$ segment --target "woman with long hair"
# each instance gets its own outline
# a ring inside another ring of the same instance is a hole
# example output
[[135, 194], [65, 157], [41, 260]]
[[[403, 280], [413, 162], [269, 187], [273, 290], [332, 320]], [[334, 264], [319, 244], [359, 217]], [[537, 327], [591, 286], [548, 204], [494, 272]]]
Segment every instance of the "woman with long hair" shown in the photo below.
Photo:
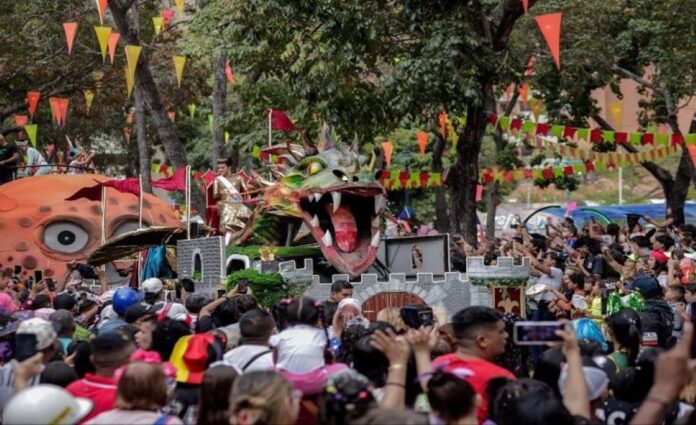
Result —
[[226, 366], [216, 366], [207, 370], [204, 375], [200, 390], [197, 425], [229, 425], [229, 403], [232, 386], [239, 375], [234, 368]]
[[606, 322], [609, 337], [613, 340], [614, 350], [607, 358], [613, 363], [617, 372], [629, 366], [635, 366], [640, 349], [642, 332], [640, 317], [636, 311], [627, 308], [623, 308], [616, 313], [608, 317]]
[[288, 425], [295, 424], [299, 411], [299, 405], [303, 394], [293, 389], [289, 381], [277, 372], [269, 371], [254, 371], [241, 376], [234, 382], [230, 400], [230, 425]]

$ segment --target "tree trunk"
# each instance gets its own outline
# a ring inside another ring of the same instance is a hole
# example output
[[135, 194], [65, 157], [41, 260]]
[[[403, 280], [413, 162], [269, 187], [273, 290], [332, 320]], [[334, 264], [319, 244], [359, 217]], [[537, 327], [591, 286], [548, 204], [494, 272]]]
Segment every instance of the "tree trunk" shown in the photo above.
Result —
[[[450, 229], [446, 195], [446, 191], [445, 187], [437, 187], [435, 190], [435, 209], [436, 213], [435, 228], [441, 233], [447, 233]], [[443, 173], [443, 163], [442, 158], [444, 151], [445, 143], [445, 139], [438, 134], [438, 136], [433, 147], [432, 162], [432, 171], [436, 173]]]
[[[141, 51], [136, 69], [136, 84], [143, 96], [143, 101], [153, 119], [159, 138], [172, 165], [177, 168], [187, 165], [187, 158], [185, 149], [175, 132], [173, 126], [166, 113], [149, 66], [149, 58], [148, 49], [146, 48]], [[109, 3], [111, 14], [122, 39], [128, 44], [135, 45], [140, 45], [139, 37], [127, 21], [126, 14], [132, 2], [121, 0], [115, 0]]]
[[495, 229], [497, 208], [498, 204], [497, 200], [499, 187], [499, 182], [494, 180], [489, 182], [486, 189], [487, 194], [486, 203], [486, 224], [485, 231], [487, 240], [493, 240], [495, 237]]
[[139, 171], [142, 181], [142, 188], [145, 193], [152, 193], [151, 180], [151, 159], [146, 132], [146, 120], [144, 106], [140, 87], [136, 87], [134, 91], [135, 101], [135, 117], [136, 135], [138, 147]]
[[226, 101], [227, 88], [227, 84], [225, 72], [225, 57], [221, 52], [217, 52], [214, 56], [213, 61], [214, 84], [213, 97], [213, 135], [212, 164], [212, 169], [216, 169], [217, 162], [220, 158], [224, 158], [224, 132], [222, 127], [222, 123]]
[[461, 233], [466, 242], [478, 247], [476, 204], [476, 187], [478, 183], [478, 159], [484, 134], [488, 123], [488, 114], [494, 110], [495, 102], [492, 82], [484, 78], [481, 82], [482, 89], [481, 94], [482, 103], [474, 105], [469, 104], [467, 108], [467, 124], [461, 132], [457, 148], [457, 159], [448, 176], [447, 182], [451, 189], [450, 201], [452, 214], [450, 218], [452, 230]]

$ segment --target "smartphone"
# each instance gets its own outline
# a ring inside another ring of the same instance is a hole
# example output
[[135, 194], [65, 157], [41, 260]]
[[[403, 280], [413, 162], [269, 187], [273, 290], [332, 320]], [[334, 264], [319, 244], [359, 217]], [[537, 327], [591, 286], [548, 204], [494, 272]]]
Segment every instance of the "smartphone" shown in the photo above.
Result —
[[38, 283], [37, 284], [43, 280], [43, 270], [37, 269], [35, 271], [34, 269], [33, 279], [34, 283]]
[[400, 315], [404, 323], [409, 327], [413, 329], [417, 329], [433, 325], [434, 321], [433, 312], [432, 308], [424, 305], [411, 304], [405, 306], [400, 309]]
[[20, 265], [15, 265], [14, 268], [14, 275], [20, 275], [22, 271], [22, 266]]
[[248, 280], [246, 279], [239, 279], [237, 283], [237, 289], [239, 294], [246, 294], [248, 291]]
[[34, 334], [15, 334], [15, 358], [20, 362], [25, 360], [35, 355], [39, 351], [36, 349], [37, 345], [37, 336]]
[[544, 345], [548, 343], [557, 342], [561, 341], [561, 338], [557, 336], [555, 332], [558, 330], [563, 330], [566, 324], [556, 321], [541, 321], [537, 322], [529, 321], [521, 321], [515, 323], [513, 330], [513, 341], [518, 345]]

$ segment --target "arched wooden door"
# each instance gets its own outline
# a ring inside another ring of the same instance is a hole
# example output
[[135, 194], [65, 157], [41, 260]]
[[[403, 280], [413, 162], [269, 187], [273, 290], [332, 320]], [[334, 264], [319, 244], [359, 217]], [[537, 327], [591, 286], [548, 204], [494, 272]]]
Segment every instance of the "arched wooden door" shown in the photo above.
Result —
[[393, 307], [399, 308], [405, 305], [412, 304], [426, 304], [421, 298], [411, 293], [405, 292], [382, 292], [369, 298], [364, 302], [362, 307], [364, 316], [369, 320], [372, 321], [376, 320], [377, 314], [382, 310], [386, 308]]

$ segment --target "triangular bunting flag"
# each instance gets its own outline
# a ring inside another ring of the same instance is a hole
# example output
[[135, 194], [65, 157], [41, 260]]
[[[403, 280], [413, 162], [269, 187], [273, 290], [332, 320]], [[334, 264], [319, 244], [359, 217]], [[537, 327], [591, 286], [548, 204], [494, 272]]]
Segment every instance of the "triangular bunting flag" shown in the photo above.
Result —
[[71, 53], [78, 24], [75, 22], [67, 22], [63, 24], [63, 25], [67, 43], [68, 54], [71, 55]]
[[95, 26], [94, 28], [97, 36], [101, 53], [104, 61], [106, 60], [106, 55], [108, 42], [112, 31], [112, 27], [99, 26]]
[[33, 147], [36, 148], [37, 136], [38, 127], [37, 124], [29, 124], [24, 127], [24, 128], [31, 142]]
[[107, 0], [96, 0], [100, 22], [103, 26], [104, 22], [104, 18], [106, 10], [107, 4]]
[[125, 51], [127, 63], [127, 69], [131, 79], [134, 81], [135, 79], [135, 72], [137, 65], [138, 59], [142, 49], [140, 45], [125, 45]]
[[180, 87], [185, 63], [186, 62], [186, 58], [185, 56], [181, 56], [175, 55], [174, 57], [173, 55], [173, 60], [175, 71], [177, 83], [177, 86]]
[[120, 33], [113, 32], [109, 35], [108, 44], [108, 48], [110, 60], [111, 64], [113, 65], [115, 57], [116, 48], [120, 37]]
[[188, 109], [190, 114], [191, 119], [193, 119], [195, 116], [196, 108], [197, 108], [196, 104], [192, 103], [188, 105]]
[[535, 19], [545, 39], [553, 57], [557, 68], [560, 69], [560, 37], [561, 31], [562, 13], [554, 13], [550, 14], [542, 15], [535, 17]]
[[28, 109], [30, 116], [33, 118], [34, 115], [40, 99], [40, 92], [36, 91], [31, 91], [27, 93], [27, 97]]
[[160, 16], [152, 17], [155, 35], [159, 35], [161, 32], [163, 27], [164, 21], [162, 17]]
[[92, 103], [95, 95], [93, 91], [91, 90], [84, 90], [84, 94], [86, 109], [87, 114], [89, 114], [91, 109]]

